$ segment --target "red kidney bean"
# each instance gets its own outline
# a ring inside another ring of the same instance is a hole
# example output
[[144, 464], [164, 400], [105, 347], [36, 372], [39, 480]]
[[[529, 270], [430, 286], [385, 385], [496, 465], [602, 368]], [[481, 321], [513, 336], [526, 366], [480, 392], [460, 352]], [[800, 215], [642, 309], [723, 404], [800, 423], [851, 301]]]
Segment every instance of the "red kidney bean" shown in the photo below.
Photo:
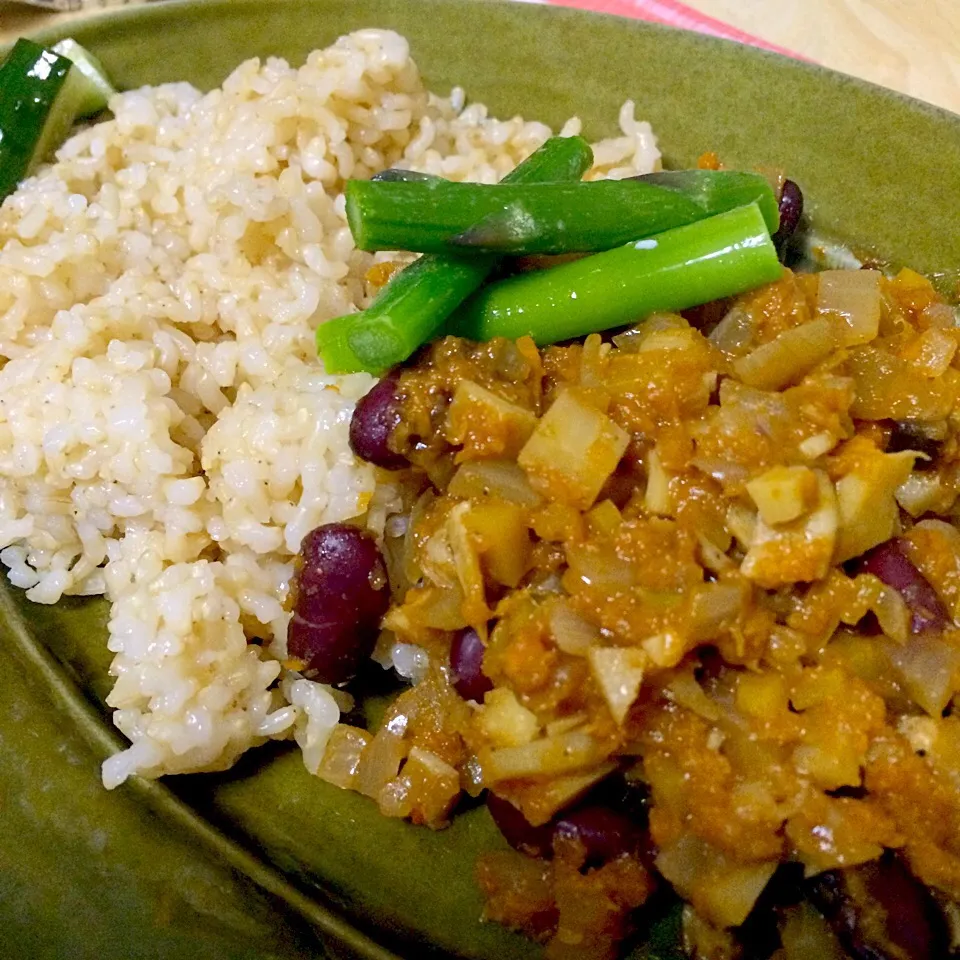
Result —
[[644, 845], [644, 831], [629, 818], [606, 807], [600, 806], [585, 806], [562, 815], [555, 823], [553, 839], [578, 839], [585, 849], [588, 864], [598, 864], [608, 862], [624, 854], [640, 852]]
[[521, 811], [508, 801], [489, 791], [486, 796], [487, 808], [496, 825], [510, 846], [523, 853], [538, 857], [549, 857], [552, 852], [552, 842], [554, 826], [552, 822], [536, 827], [530, 824]]
[[911, 633], [921, 633], [927, 630], [941, 630], [949, 623], [949, 614], [933, 588], [907, 556], [904, 549], [904, 541], [900, 538], [894, 538], [877, 546], [862, 556], [854, 566], [855, 572], [871, 574], [900, 593], [911, 613]]
[[349, 440], [352, 450], [358, 457], [385, 469], [396, 470], [409, 466], [409, 460], [392, 450], [389, 443], [391, 434], [400, 421], [400, 399], [398, 395], [398, 374], [394, 372], [383, 377], [357, 404], [351, 419], [349, 431]]
[[773, 242], [779, 246], [786, 242], [796, 230], [802, 217], [804, 204], [803, 195], [798, 185], [792, 180], [784, 179], [779, 200], [779, 209], [780, 221], [777, 232], [773, 236]]
[[576, 839], [584, 846], [588, 865], [597, 865], [608, 862], [624, 854], [635, 854], [652, 864], [653, 853], [649, 845], [647, 831], [627, 817], [605, 806], [590, 804], [574, 809], [541, 826], [533, 826], [515, 806], [489, 791], [486, 801], [489, 812], [502, 835], [513, 848], [532, 856], [548, 858], [552, 856], [555, 842], [561, 839]]
[[810, 899], [822, 912], [837, 934], [845, 949], [857, 960], [939, 960], [948, 956], [947, 929], [943, 916], [929, 892], [906, 868], [896, 856], [889, 854], [882, 859], [844, 870], [829, 871], [812, 878], [809, 887]]
[[493, 688], [493, 683], [482, 671], [485, 648], [483, 642], [475, 630], [471, 628], [465, 628], [454, 636], [450, 651], [450, 664], [454, 674], [454, 687], [464, 700], [473, 700], [481, 704], [486, 693]]
[[298, 558], [292, 597], [293, 615], [289, 624], [287, 638], [289, 655], [305, 662], [304, 675], [325, 683], [340, 684], [351, 678], [373, 649], [378, 635], [380, 622], [389, 605], [390, 594], [386, 570], [378, 547], [372, 535], [356, 527], [340, 523], [319, 526], [304, 538]]

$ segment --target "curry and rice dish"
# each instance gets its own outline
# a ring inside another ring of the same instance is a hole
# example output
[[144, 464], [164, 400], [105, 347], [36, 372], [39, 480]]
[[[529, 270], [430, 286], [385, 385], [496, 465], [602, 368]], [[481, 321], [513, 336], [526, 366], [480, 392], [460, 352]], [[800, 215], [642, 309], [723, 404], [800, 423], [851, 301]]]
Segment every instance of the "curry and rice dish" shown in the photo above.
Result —
[[[548, 958], [614, 958], [674, 904], [683, 913], [672, 955], [696, 958], [935, 960], [960, 953], [960, 473], [960, 330], [954, 305], [911, 269], [791, 270], [781, 265], [803, 205], [793, 181], [727, 170], [709, 153], [696, 171], [662, 172], [655, 134], [624, 105], [618, 137], [587, 145], [574, 118], [559, 132], [426, 90], [401, 36], [371, 29], [342, 38], [295, 69], [280, 60], [248, 61], [208, 95], [182, 83], [109, 95], [110, 117], [77, 128], [48, 164], [24, 163], [0, 211], [0, 552], [11, 583], [39, 603], [102, 593], [109, 601], [113, 721], [131, 745], [102, 766], [109, 790], [130, 778], [227, 769], [245, 750], [272, 740], [295, 740], [310, 773], [422, 828], [443, 829], [464, 805], [484, 804], [506, 841], [475, 864], [485, 917], [542, 942]], [[372, 670], [391, 670], [404, 681], [377, 729], [346, 722]], [[69, 47], [47, 61], [71, 77]]]

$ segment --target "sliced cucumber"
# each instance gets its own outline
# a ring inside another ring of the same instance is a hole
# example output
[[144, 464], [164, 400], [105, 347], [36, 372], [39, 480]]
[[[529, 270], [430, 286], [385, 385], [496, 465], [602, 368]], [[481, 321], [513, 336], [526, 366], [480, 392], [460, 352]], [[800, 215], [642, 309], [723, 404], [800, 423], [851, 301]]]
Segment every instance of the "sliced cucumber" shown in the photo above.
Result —
[[[0, 201], [6, 196], [64, 141], [78, 115], [94, 102], [92, 92], [94, 88], [89, 78], [65, 56], [46, 49], [29, 40], [19, 39], [0, 69]], [[96, 91], [97, 103], [104, 103], [102, 92]]]
[[102, 65], [96, 57], [73, 39], [67, 38], [53, 46], [52, 51], [69, 59], [81, 76], [78, 80], [84, 81], [83, 97], [78, 105], [78, 117], [86, 117], [106, 109], [109, 99], [116, 91], [110, 82]]

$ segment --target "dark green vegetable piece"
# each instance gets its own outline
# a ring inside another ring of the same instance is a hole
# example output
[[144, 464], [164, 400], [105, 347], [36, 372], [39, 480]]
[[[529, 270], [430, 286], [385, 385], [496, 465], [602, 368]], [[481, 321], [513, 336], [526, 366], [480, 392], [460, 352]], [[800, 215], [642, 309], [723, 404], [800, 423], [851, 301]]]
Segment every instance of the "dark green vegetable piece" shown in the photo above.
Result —
[[529, 334], [540, 346], [631, 323], [657, 310], [680, 310], [744, 291], [779, 278], [782, 270], [764, 218], [756, 204], [746, 206], [548, 270], [526, 273], [488, 286], [466, 303], [451, 319], [446, 332], [482, 342], [500, 336], [512, 339]]
[[[91, 75], [75, 67], [70, 59], [26, 39], [19, 39], [0, 69], [0, 200], [12, 192], [21, 181], [64, 140], [77, 116], [105, 105], [102, 90], [96, 88]], [[76, 50], [88, 54], [75, 43]], [[92, 70], [94, 62], [83, 66]]]
[[[435, 336], [451, 313], [482, 284], [496, 263], [496, 258], [487, 256], [465, 258], [426, 255], [395, 275], [365, 311], [331, 320], [319, 326], [316, 333], [318, 351], [329, 373], [381, 372], [408, 358], [417, 348]], [[506, 177], [505, 181], [520, 183], [542, 180], [578, 180], [590, 166], [593, 158], [589, 144], [580, 137], [552, 138]]]
[[749, 204], [757, 202], [772, 234], [778, 229], [778, 202], [767, 179], [755, 173], [697, 170], [658, 173], [622, 181], [510, 183], [491, 185], [455, 183], [439, 179], [428, 180], [350, 181], [346, 190], [348, 222], [358, 246], [365, 250], [402, 249], [433, 253], [561, 254], [602, 251]]
[[57, 103], [66, 85], [72, 66], [70, 60], [44, 49], [31, 41], [19, 39], [0, 70], [0, 199], [11, 193], [33, 167], [66, 133], [75, 116], [71, 110], [68, 118]]

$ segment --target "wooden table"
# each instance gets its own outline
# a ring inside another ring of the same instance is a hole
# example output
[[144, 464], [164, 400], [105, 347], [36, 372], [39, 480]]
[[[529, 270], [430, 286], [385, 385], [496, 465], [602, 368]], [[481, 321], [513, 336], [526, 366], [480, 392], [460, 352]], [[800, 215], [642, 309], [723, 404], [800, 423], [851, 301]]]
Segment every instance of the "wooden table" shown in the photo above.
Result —
[[[825, 65], [904, 92], [960, 113], [960, 4], [955, 0], [684, 0], [689, 6], [759, 37], [792, 50]], [[57, 20], [66, 20], [75, 14], [53, 15], [0, 0], [0, 42]]]

